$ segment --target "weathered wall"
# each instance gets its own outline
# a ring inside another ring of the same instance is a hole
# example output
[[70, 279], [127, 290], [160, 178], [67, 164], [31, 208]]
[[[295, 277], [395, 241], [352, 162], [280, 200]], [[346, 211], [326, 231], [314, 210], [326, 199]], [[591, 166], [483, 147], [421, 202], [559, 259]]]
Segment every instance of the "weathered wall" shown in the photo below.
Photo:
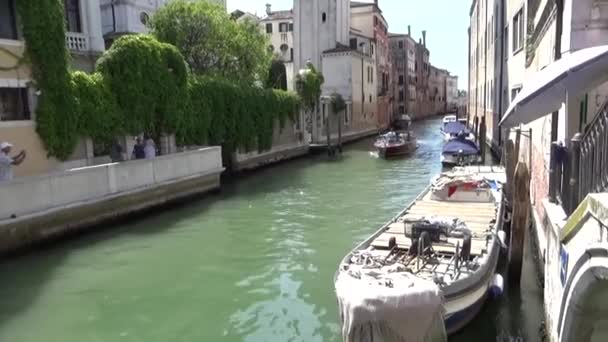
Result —
[[256, 150], [247, 152], [241, 151], [234, 154], [233, 159], [233, 168], [237, 170], [252, 169], [264, 165], [288, 159], [306, 154], [309, 149], [308, 145], [304, 138], [303, 131], [303, 126], [289, 120], [285, 124], [281, 129], [279, 122], [275, 123], [275, 127], [273, 135], [273, 144], [271, 150], [259, 152]]
[[83, 201], [95, 201], [104, 197], [138, 190], [143, 187], [152, 187], [168, 181], [208, 173], [221, 171], [221, 147], [212, 147], [199, 150], [163, 156], [150, 160], [141, 160], [74, 169], [63, 172], [54, 173], [38, 176], [18, 178], [0, 185], [0, 221], [15, 215], [18, 217], [37, 213], [59, 207], [76, 204]]
[[48, 172], [56, 168], [58, 164], [56, 160], [47, 158], [47, 153], [41, 140], [37, 134], [35, 128], [35, 123], [32, 121], [17, 121], [13, 122], [6, 122], [0, 123], [0, 140], [11, 142], [14, 146], [11, 154], [16, 154], [25, 149], [27, 156], [22, 164], [18, 166], [13, 166], [13, 173], [15, 177], [19, 177], [26, 176]]

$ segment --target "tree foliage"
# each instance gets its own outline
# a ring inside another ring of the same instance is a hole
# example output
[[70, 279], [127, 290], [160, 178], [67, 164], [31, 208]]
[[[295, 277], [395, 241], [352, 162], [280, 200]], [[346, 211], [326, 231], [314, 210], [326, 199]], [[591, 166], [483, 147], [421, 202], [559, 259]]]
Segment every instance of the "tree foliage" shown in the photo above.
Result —
[[297, 89], [302, 101], [302, 104], [306, 110], [310, 110], [314, 108], [321, 95], [321, 89], [324, 79], [322, 73], [318, 72], [312, 63], [307, 63], [307, 68], [296, 75]]
[[221, 76], [233, 80], [252, 82], [258, 79], [265, 79], [271, 59], [271, 54], [267, 49], [268, 43], [266, 37], [260, 31], [258, 26], [254, 23], [246, 21], [239, 23], [231, 19], [229, 15], [219, 6], [203, 1], [172, 0], [155, 13], [150, 23], [152, 34], [159, 40], [176, 46], [183, 55], [194, 73], [201, 75]]
[[266, 84], [268, 88], [287, 90], [287, 73], [285, 63], [279, 59], [273, 59], [268, 75], [268, 78]]
[[159, 42], [151, 36], [143, 35], [126, 35], [114, 42], [111, 49], [106, 52], [98, 62], [97, 70], [105, 79], [111, 89], [121, 113], [123, 129], [126, 133], [135, 134], [146, 132], [156, 134], [173, 132], [180, 114], [184, 109], [184, 100], [187, 96], [187, 90], [188, 72], [182, 56], [174, 46]]

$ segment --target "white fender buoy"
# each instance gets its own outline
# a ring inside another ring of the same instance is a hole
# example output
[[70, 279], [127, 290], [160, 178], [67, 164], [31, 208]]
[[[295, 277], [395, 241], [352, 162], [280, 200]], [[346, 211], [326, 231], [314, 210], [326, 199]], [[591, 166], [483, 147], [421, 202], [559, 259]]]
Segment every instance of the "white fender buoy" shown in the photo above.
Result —
[[508, 246], [507, 247], [506, 236], [506, 232], [502, 230], [497, 233], [498, 240], [502, 248], [506, 249]]
[[490, 283], [489, 292], [490, 296], [495, 299], [501, 296], [502, 296], [504, 287], [504, 280], [501, 274], [495, 274]]

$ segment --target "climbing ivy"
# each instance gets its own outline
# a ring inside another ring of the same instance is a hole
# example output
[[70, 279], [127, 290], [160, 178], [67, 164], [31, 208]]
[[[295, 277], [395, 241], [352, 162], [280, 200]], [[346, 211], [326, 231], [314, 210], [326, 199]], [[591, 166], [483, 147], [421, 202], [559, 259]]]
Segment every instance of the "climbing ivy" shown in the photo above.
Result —
[[297, 90], [302, 100], [302, 104], [306, 110], [313, 110], [321, 94], [321, 87], [324, 82], [324, 78], [322, 73], [318, 72], [312, 63], [308, 62], [307, 65], [307, 69], [297, 74], [296, 78]]
[[112, 46], [98, 61], [97, 70], [105, 80], [115, 98], [120, 112], [122, 131], [131, 134], [137, 134], [144, 132], [158, 135], [162, 133], [170, 133], [174, 131], [187, 97], [187, 86], [188, 74], [185, 63], [177, 49], [171, 45], [159, 42], [151, 36], [143, 35], [126, 35], [115, 41]]
[[160, 42], [148, 35], [129, 35], [119, 38], [100, 59], [93, 74], [69, 71], [69, 54], [65, 46], [65, 36], [63, 2], [58, 0], [17, 1], [24, 37], [26, 41], [26, 56], [32, 67], [32, 75], [39, 93], [36, 117], [38, 132], [46, 147], [49, 155], [65, 160], [72, 154], [79, 138], [86, 137], [104, 141], [120, 135], [145, 133], [175, 133], [180, 144], [220, 144], [232, 151], [239, 149], [250, 150], [266, 150], [271, 147], [274, 128], [277, 122], [282, 126], [296, 111], [300, 101], [297, 95], [286, 91], [256, 87], [250, 82], [240, 84], [224, 78], [191, 75], [183, 57], [174, 46]]
[[26, 54], [31, 66], [33, 78], [37, 87], [40, 91], [36, 119], [38, 132], [45, 144], [49, 155], [55, 156], [61, 159], [66, 159], [72, 152], [77, 141], [77, 121], [73, 110], [74, 106], [73, 98], [70, 94], [70, 75], [68, 71], [68, 52], [65, 45], [65, 34], [63, 2], [58, 0], [40, 0], [36, 1], [17, 1], [17, 8], [21, 21], [22, 31], [26, 41]]
[[179, 143], [187, 145], [196, 145], [205, 144], [222, 145], [231, 151], [239, 149], [249, 151], [256, 147], [260, 151], [271, 148], [274, 129], [277, 122], [282, 128], [288, 119], [293, 119], [299, 103], [299, 98], [295, 93], [273, 89], [265, 89], [245, 84], [238, 84], [222, 78], [199, 76], [193, 76], [189, 83], [189, 102], [186, 110], [182, 112], [182, 116], [176, 130], [176, 138]]
[[337, 115], [339, 113], [346, 109], [346, 104], [342, 96], [338, 93], [334, 93], [332, 96], [331, 102], [333, 113]]

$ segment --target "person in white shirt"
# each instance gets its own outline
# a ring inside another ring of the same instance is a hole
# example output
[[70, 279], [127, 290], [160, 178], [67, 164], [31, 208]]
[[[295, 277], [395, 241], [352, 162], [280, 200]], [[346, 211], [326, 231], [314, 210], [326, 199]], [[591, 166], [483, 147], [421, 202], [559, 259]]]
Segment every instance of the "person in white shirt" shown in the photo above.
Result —
[[145, 137], [145, 145], [144, 147], [145, 159], [152, 159], [156, 157], [156, 146], [154, 141], [151, 137], [147, 137], [146, 139]]
[[12, 180], [13, 176], [12, 171], [12, 166], [21, 164], [26, 156], [26, 152], [23, 150], [17, 155], [14, 157], [10, 157], [10, 152], [13, 146], [13, 145], [7, 142], [2, 142], [0, 145], [0, 182]]

